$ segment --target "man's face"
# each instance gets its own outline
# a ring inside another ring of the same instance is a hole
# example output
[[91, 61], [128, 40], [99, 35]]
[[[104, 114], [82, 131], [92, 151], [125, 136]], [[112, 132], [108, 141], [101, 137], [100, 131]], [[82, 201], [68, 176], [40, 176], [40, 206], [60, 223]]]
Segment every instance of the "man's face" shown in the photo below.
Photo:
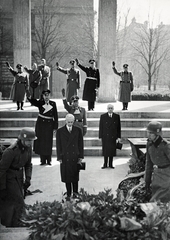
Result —
[[33, 140], [32, 140], [26, 139], [28, 140], [21, 140], [22, 144], [27, 147], [32, 147], [33, 145]]
[[23, 68], [21, 67], [20, 67], [16, 69], [19, 71], [17, 72], [22, 73], [23, 72]]
[[50, 97], [50, 94], [48, 93], [44, 93], [46, 94], [43, 94], [44, 101], [49, 101]]
[[113, 113], [114, 107], [111, 105], [110, 105], [107, 107], [108, 113]]
[[72, 127], [74, 122], [74, 119], [72, 118], [68, 119], [66, 119], [66, 123], [68, 127]]
[[128, 71], [128, 67], [124, 67], [124, 71], [127, 72]]
[[149, 140], [154, 141], [156, 140], [157, 136], [155, 133], [148, 131], [147, 130], [147, 135]]
[[79, 104], [78, 101], [73, 101], [72, 103], [74, 107], [78, 107]]
[[41, 65], [45, 66], [45, 61], [43, 60], [41, 60]]

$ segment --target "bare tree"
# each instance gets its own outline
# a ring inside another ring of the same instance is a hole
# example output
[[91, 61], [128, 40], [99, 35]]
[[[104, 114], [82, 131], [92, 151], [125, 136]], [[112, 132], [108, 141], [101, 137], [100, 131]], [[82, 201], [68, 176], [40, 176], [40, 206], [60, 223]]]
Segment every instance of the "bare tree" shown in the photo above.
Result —
[[[169, 51], [169, 47], [168, 42], [167, 33], [165, 30], [163, 25], [160, 25], [156, 28], [148, 28], [146, 24], [142, 25], [142, 23], [135, 33], [134, 40], [133, 38], [132, 45], [133, 49], [135, 49], [135, 53], [134, 58], [138, 64], [139, 64], [146, 74], [148, 78], [148, 90], [151, 90], [151, 86], [154, 82], [154, 89], [156, 89], [156, 85], [159, 78], [158, 79], [159, 70], [162, 64], [166, 59], [168, 55]], [[156, 80], [153, 82], [153, 78]]]
[[61, 8], [56, 5], [54, 0], [38, 0], [36, 6], [34, 10], [34, 21], [33, 34], [32, 34], [34, 50], [33, 51], [33, 58], [37, 61], [42, 58], [46, 59], [49, 65], [51, 65], [53, 60], [57, 58], [59, 61], [65, 54], [65, 53], [69, 51], [70, 47], [67, 43], [66, 32], [63, 31], [64, 25], [64, 18], [60, 13], [60, 9]]

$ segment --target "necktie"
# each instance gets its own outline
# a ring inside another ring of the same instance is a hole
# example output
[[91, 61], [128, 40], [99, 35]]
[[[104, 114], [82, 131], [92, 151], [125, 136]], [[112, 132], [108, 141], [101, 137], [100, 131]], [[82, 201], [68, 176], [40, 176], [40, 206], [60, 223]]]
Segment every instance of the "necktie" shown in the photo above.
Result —
[[111, 119], [112, 118], [112, 114], [110, 114]]
[[72, 130], [70, 126], [69, 128], [69, 132], [71, 133], [71, 129]]

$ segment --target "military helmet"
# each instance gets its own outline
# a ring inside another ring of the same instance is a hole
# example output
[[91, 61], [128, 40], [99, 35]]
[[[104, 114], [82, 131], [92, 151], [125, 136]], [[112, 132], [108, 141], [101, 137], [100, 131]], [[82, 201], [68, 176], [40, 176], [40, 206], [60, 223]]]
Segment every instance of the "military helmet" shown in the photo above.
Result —
[[162, 132], [162, 124], [161, 123], [156, 121], [152, 121], [151, 123], [150, 121], [147, 127], [147, 131], [151, 132], [157, 135], [160, 135]]
[[20, 133], [18, 137], [19, 139], [24, 140], [35, 140], [36, 138], [35, 131], [31, 128], [26, 127], [22, 129], [21, 129]]

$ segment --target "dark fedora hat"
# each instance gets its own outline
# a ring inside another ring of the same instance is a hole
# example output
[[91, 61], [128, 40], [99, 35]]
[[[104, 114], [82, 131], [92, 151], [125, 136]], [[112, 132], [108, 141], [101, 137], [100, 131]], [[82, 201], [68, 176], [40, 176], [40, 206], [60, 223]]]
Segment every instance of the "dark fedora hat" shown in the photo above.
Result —
[[47, 90], [43, 90], [42, 93], [44, 95], [46, 93], [50, 94], [51, 92], [48, 88]]
[[121, 142], [117, 142], [116, 144], [116, 148], [120, 150], [122, 149], [123, 144]]
[[81, 164], [77, 164], [78, 166], [78, 170], [85, 170], [86, 168], [86, 162], [81, 162]]

